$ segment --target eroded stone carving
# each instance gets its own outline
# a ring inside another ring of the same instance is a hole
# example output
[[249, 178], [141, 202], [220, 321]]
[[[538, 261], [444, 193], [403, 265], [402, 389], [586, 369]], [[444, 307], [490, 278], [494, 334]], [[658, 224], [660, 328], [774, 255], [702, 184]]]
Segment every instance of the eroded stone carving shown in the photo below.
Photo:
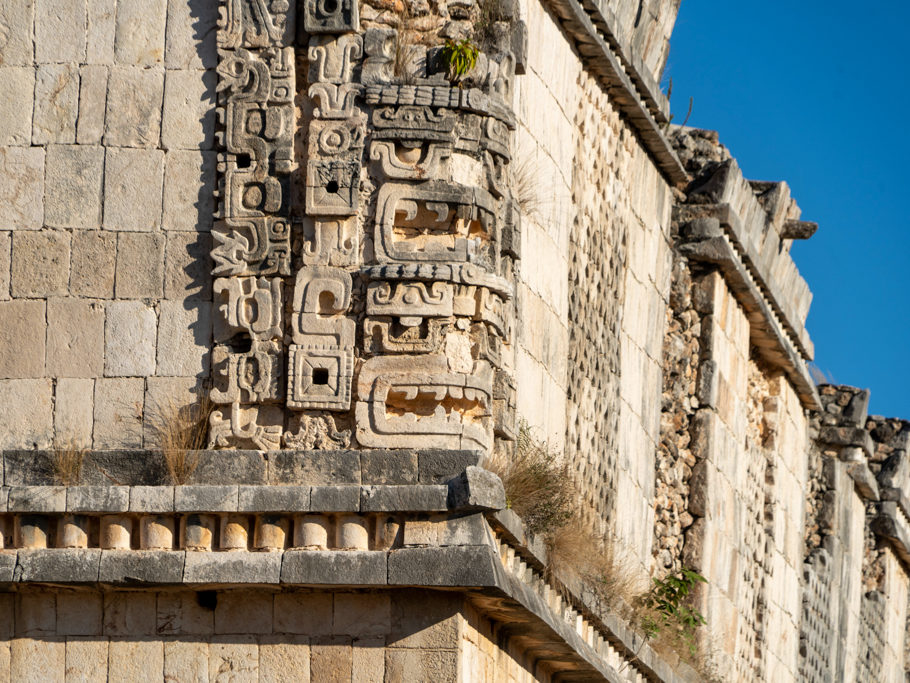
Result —
[[393, 284], [385, 282], [374, 282], [368, 287], [366, 309], [368, 315], [399, 316], [406, 326], [405, 320], [426, 317], [447, 317], [453, 315], [453, 289], [451, 285], [441, 282], [435, 282], [429, 285], [422, 282], [401, 282]]
[[273, 450], [280, 447], [283, 428], [283, 409], [278, 406], [242, 406], [235, 404], [229, 406], [219, 407], [214, 410], [209, 419], [209, 448], [242, 448], [266, 450]]
[[217, 44], [221, 48], [262, 48], [274, 45], [288, 45], [293, 37], [295, 4], [289, 0], [222, 0], [219, 12]]
[[318, 105], [314, 110], [314, 117], [325, 119], [350, 118], [356, 113], [355, 100], [361, 89], [359, 84], [345, 83], [341, 84], [325, 83], [314, 83], [309, 89], [308, 94]]
[[283, 385], [280, 380], [282, 373], [282, 347], [279, 341], [253, 341], [249, 350], [237, 352], [224, 345], [216, 345], [212, 353], [213, 380], [215, 385], [211, 391], [212, 401], [217, 404], [241, 403], [245, 404], [278, 402], [283, 398]]
[[374, 140], [370, 146], [370, 159], [377, 162], [382, 173], [387, 179], [416, 180], [439, 179], [444, 175], [444, 164], [451, 154], [451, 149], [448, 145], [436, 143], [397, 143], [386, 140]]
[[350, 83], [353, 79], [355, 70], [363, 53], [362, 37], [358, 35], [347, 34], [336, 37], [328, 36], [315, 36], [310, 39], [308, 54], [310, 64], [308, 75], [309, 83], [326, 83], [339, 84]]
[[305, 265], [351, 266], [356, 264], [358, 258], [359, 232], [355, 219], [351, 218], [337, 219], [313, 219], [305, 220], [303, 226], [303, 241], [301, 258]]
[[304, 4], [304, 26], [306, 31], [311, 34], [326, 33], [341, 33], [359, 30], [359, 7], [358, 0], [306, 0]]
[[334, 420], [331, 415], [296, 415], [291, 420], [291, 429], [285, 432], [283, 439], [284, 445], [289, 448], [308, 450], [328, 450], [348, 448], [351, 446], [351, 430], [337, 430]]
[[215, 318], [214, 336], [215, 342], [224, 342], [239, 334], [246, 334], [250, 339], [264, 340], [280, 338], [283, 332], [281, 324], [282, 310], [282, 281], [278, 278], [271, 279], [247, 277], [248, 278], [221, 278], [214, 281], [213, 289], [218, 305], [219, 316]]
[[366, 352], [375, 355], [387, 353], [437, 353], [441, 351], [445, 332], [454, 321], [454, 318], [426, 318], [406, 319], [411, 325], [404, 324], [401, 318], [385, 317], [369, 317], [364, 319], [364, 348]]

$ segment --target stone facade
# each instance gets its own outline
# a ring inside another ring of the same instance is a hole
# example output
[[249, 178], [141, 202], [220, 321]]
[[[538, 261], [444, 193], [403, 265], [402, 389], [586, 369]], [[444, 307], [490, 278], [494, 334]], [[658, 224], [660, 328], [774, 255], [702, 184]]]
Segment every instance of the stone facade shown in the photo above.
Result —
[[[910, 422], [867, 414], [868, 390], [814, 384], [807, 369], [814, 352], [805, 324], [812, 295], [790, 256], [790, 245], [815, 233], [783, 183], [749, 181], [714, 132], [672, 127], [660, 78], [679, 1], [387, 0], [14, 0], [0, 7], [0, 440], [0, 681], [57, 680], [569, 681], [574, 680], [903, 680], [910, 573]], [[706, 577], [692, 603], [708, 620], [698, 636], [702, 662], [644, 639], [627, 609], [567, 566], [511, 510], [501, 481], [481, 466], [493, 452], [508, 460], [523, 424], [549, 447], [577, 483], [579, 519], [624, 559], [635, 586], [690, 567]], [[203, 403], [211, 400], [204, 450], [174, 451], [156, 425], [171, 407]], [[451, 51], [478, 52], [461, 73], [448, 62]]]

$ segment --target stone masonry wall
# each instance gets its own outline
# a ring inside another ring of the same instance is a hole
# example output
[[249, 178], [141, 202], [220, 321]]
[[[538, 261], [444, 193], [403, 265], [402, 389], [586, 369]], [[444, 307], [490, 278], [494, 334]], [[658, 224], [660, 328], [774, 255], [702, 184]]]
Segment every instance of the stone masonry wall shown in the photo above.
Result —
[[142, 421], [164, 399], [180, 400], [208, 374], [211, 327], [210, 236], [214, 183], [215, 3], [198, 0], [75, 0], [63, 3], [46, 0], [15, 0], [0, 7], [0, 190], [0, 424], [0, 447], [45, 447], [56, 441], [98, 448], [140, 448], [149, 438]]

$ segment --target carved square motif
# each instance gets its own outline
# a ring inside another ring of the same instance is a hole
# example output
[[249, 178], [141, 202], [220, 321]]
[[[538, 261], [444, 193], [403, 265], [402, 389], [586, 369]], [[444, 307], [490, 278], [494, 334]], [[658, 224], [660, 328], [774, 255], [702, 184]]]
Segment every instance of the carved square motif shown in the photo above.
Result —
[[353, 347], [310, 347], [298, 345], [290, 345], [290, 351], [287, 405], [291, 408], [302, 409], [349, 410], [351, 403], [351, 389], [353, 374]]
[[339, 33], [354, 32], [359, 30], [359, 10], [357, 0], [305, 0], [304, 27], [308, 33]]
[[312, 160], [308, 161], [306, 200], [306, 212], [311, 215], [353, 215], [357, 213], [359, 203], [360, 171], [361, 166], [358, 158], [340, 158], [328, 160]]

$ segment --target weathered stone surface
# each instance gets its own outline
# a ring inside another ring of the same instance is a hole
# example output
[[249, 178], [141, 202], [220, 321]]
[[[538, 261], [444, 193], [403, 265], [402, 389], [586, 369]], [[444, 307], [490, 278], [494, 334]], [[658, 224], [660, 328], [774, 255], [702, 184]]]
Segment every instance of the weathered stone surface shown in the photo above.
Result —
[[80, 84], [79, 107], [76, 134], [76, 142], [82, 145], [96, 145], [101, 142], [104, 131], [108, 81], [108, 71], [107, 67], [95, 65], [85, 65], [80, 68]]
[[[0, 302], [0, 378], [23, 378], [44, 376], [43, 367], [45, 353], [45, 303], [41, 301], [16, 300]], [[29, 344], [23, 344], [23, 340], [29, 340]]]
[[68, 512], [124, 512], [129, 510], [130, 488], [126, 486], [68, 486], [66, 490], [66, 507]]
[[165, 46], [165, 64], [167, 69], [213, 69], [217, 64], [216, 35], [217, 7], [204, 3], [190, 3], [183, 0], [168, 0], [167, 13], [168, 17]]
[[125, 232], [118, 235], [115, 293], [117, 298], [160, 298], [162, 294], [162, 285], [164, 262], [165, 236], [161, 233], [143, 233]]
[[85, 24], [86, 0], [75, 0], [71, 2], [59, 3], [46, 0], [38, 0], [35, 5], [35, 60], [39, 63], [64, 63], [71, 62], [80, 63], [85, 60], [86, 50], [86, 34], [83, 28]]
[[119, 0], [116, 17], [115, 51], [117, 63], [149, 66], [163, 62], [164, 56], [165, 29], [167, 8], [166, 0]]
[[214, 71], [192, 70], [167, 70], [165, 82], [162, 130], [162, 146], [166, 149], [211, 149], [214, 141], [214, 114], [216, 75]]
[[151, 592], [109, 592], [104, 594], [104, 617], [103, 630], [105, 635], [131, 637], [155, 634], [157, 620], [156, 616], [156, 595]]
[[209, 680], [223, 680], [254, 681], [258, 680], [258, 647], [253, 636], [231, 635], [216, 637], [211, 643], [209, 649]]
[[360, 484], [360, 457], [358, 451], [320, 451], [308, 452], [280, 451], [270, 456], [269, 471], [269, 483], [276, 484], [295, 483], [293, 484], [327, 485]]
[[219, 485], [227, 483], [245, 485], [258, 484], [263, 484], [267, 482], [267, 462], [263, 453], [259, 451], [238, 450], [227, 451], [207, 450], [195, 453], [197, 460], [197, 466], [191, 477], [191, 483], [198, 484]]
[[454, 650], [440, 650], [434, 651], [402, 649], [385, 651], [385, 669], [387, 680], [399, 680], [406, 678], [413, 677], [417, 680], [450, 681], [458, 681], [458, 652]]
[[100, 378], [95, 381], [94, 410], [95, 422], [93, 436], [93, 444], [96, 449], [137, 448], [142, 447], [143, 380], [139, 378]]
[[352, 679], [364, 683], [382, 683], [385, 679], [385, 637], [375, 637], [371, 638], [358, 638], [358, 647], [353, 650], [352, 657]]
[[75, 299], [54, 297], [47, 300], [47, 315], [48, 325], [51, 331], [48, 337], [46, 365], [48, 375], [58, 377], [96, 377], [102, 375], [104, 363], [104, 309], [100, 303]]
[[129, 683], [146, 678], [149, 672], [156, 672], [163, 671], [164, 663], [163, 642], [157, 638], [140, 638], [130, 637], [122, 640], [115, 638], [111, 639], [109, 647], [108, 683]]
[[50, 145], [47, 149], [45, 164], [46, 174], [45, 223], [51, 227], [82, 228], [99, 228], [101, 223], [101, 197], [104, 157], [104, 149], [98, 146], [74, 145]]
[[167, 232], [167, 239], [164, 281], [164, 294], [167, 299], [188, 301], [198, 299], [210, 302], [212, 296], [212, 262], [210, 256], [212, 241], [210, 234], [194, 232]]
[[166, 376], [204, 376], [209, 374], [212, 321], [210, 303], [202, 301], [165, 301], [160, 302], [160, 320], [157, 375]]
[[4, 28], [5, 40], [0, 48], [0, 64], [7, 65], [31, 65], [33, 61], [33, 44], [34, 4], [33, 0], [28, 0], [23, 2], [5, 3], [0, 7], [0, 23]]
[[390, 584], [402, 585], [449, 586], [496, 586], [496, 574], [493, 563], [499, 561], [489, 546], [450, 546], [446, 547], [416, 548], [403, 548], [389, 552], [389, 571], [388, 580]]
[[184, 583], [229, 583], [278, 584], [282, 565], [282, 553], [233, 551], [214, 553], [192, 552], [187, 554], [184, 575]]
[[310, 487], [304, 486], [239, 486], [238, 510], [250, 512], [303, 512], [310, 510]]
[[111, 550], [102, 550], [98, 580], [104, 583], [123, 583], [127, 584], [148, 583], [157, 583], [168, 584], [181, 583], [183, 579], [184, 567], [186, 553], [182, 551]]
[[66, 487], [60, 486], [14, 486], [9, 489], [8, 500], [8, 511], [13, 512], [62, 512], [66, 510]]
[[136, 231], [155, 231], [160, 227], [164, 153], [159, 150], [145, 150], [109, 148], [106, 155], [104, 228], [111, 230]]
[[260, 639], [259, 658], [259, 683], [291, 683], [295, 681], [310, 681], [310, 658], [309, 639], [305, 637], [267, 636]]
[[0, 231], [0, 301], [7, 300], [10, 298], [10, 278], [11, 244], [12, 240], [10, 231]]
[[51, 681], [58, 683], [63, 682], [63, 673], [65, 669], [65, 640], [61, 638], [14, 638], [10, 644], [11, 660], [10, 679], [23, 683], [46, 683]]
[[76, 66], [69, 64], [38, 65], [35, 90], [35, 104], [32, 135], [33, 144], [61, 143], [66, 144], [75, 143], [79, 90], [79, 72]]
[[322, 592], [283, 592], [275, 595], [274, 604], [273, 630], [277, 633], [302, 634], [313, 636], [326, 635], [331, 634], [333, 627], [333, 594]]
[[117, 235], [104, 231], [80, 231], [73, 232], [72, 241], [69, 290], [71, 295], [98, 298], [113, 298], [114, 289]]
[[139, 301], [115, 301], [107, 304], [106, 333], [105, 376], [145, 376], [155, 374], [156, 317], [154, 309]]
[[64, 674], [64, 681], [78, 681], [78, 683], [107, 683], [108, 640], [95, 637], [68, 637], [66, 641], [65, 655], [66, 667]]
[[416, 485], [404, 486], [365, 486], [361, 488], [361, 512], [421, 511], [443, 511], [447, 509], [448, 487], [439, 485]]
[[489, 536], [486, 525], [481, 514], [470, 514], [470, 515], [447, 518], [432, 517], [428, 519], [405, 519], [402, 540], [404, 546], [451, 546], [483, 545], [489, 541]]
[[167, 153], [166, 162], [163, 223], [163, 230], [195, 231], [208, 231], [212, 227], [214, 211], [215, 170], [216, 154], [212, 151], [178, 150], [172, 149]]
[[222, 634], [259, 634], [270, 633], [272, 629], [272, 593], [257, 592], [225, 592], [220, 595], [215, 611], [215, 633]]
[[17, 555], [15, 551], [4, 551], [0, 553], [0, 582], [5, 583], [9, 583], [13, 581], [14, 577]]
[[350, 639], [342, 637], [325, 637], [313, 639], [310, 650], [311, 654], [310, 671], [312, 680], [337, 682], [352, 680], [352, 651]]
[[379, 485], [397, 485], [416, 484], [418, 480], [418, 456], [416, 451], [406, 450], [365, 450], [360, 454], [362, 484]]
[[136, 67], [112, 67], [108, 80], [107, 109], [105, 124], [104, 145], [110, 147], [156, 147], [159, 143], [161, 123], [161, 111], [164, 87], [164, 72], [160, 69], [147, 69]]
[[0, 89], [6, 94], [0, 102], [0, 146], [17, 145], [28, 145], [31, 139], [33, 107], [33, 97], [35, 82], [35, 70], [31, 68], [22, 68], [7, 66], [0, 66]]
[[238, 486], [192, 485], [175, 486], [175, 496], [174, 503], [176, 512], [218, 512], [223, 511], [228, 512], [237, 510], [238, 500]]
[[356, 486], [312, 486], [310, 493], [310, 506], [313, 511], [326, 512], [355, 512], [360, 510], [360, 488]]
[[449, 499], [449, 504], [452, 508], [463, 509], [479, 509], [500, 510], [506, 508], [506, 498], [503, 484], [499, 477], [493, 473], [476, 466], [468, 466], [462, 474], [450, 480], [448, 485]]
[[163, 673], [165, 681], [209, 681], [208, 667], [209, 661], [208, 643], [191, 641], [165, 641], [164, 646], [164, 669]]
[[53, 592], [24, 592], [17, 600], [15, 619], [17, 623], [16, 628], [16, 634], [33, 635], [53, 635], [56, 625], [56, 601]]
[[476, 451], [452, 450], [428, 450], [419, 452], [419, 484], [445, 484], [452, 478], [459, 475], [469, 466], [478, 464], [480, 460], [480, 453]]
[[387, 593], [335, 593], [333, 620], [333, 633], [337, 635], [347, 635], [357, 638], [385, 635], [391, 632], [391, 599]]
[[90, 583], [98, 580], [101, 549], [56, 549], [19, 550], [16, 571], [18, 582], [49, 582]]
[[175, 491], [175, 486], [130, 486], [130, 512], [166, 513], [174, 511]]
[[116, 0], [93, 0], [87, 3], [87, 33], [86, 58], [88, 64], [111, 65], [114, 61], [114, 45], [116, 22]]
[[42, 297], [65, 294], [69, 277], [70, 245], [70, 233], [50, 230], [37, 232], [14, 232], [12, 241], [11, 290], [14, 297]]
[[281, 582], [291, 584], [362, 585], [381, 585], [386, 583], [386, 553], [381, 551], [300, 551], [293, 550], [284, 552], [281, 570]]
[[51, 379], [10, 379], [0, 381], [0, 424], [4, 425], [4, 429], [0, 431], [0, 449], [21, 448], [48, 448], [53, 437], [52, 395], [53, 391]]
[[33, 147], [9, 147], [0, 149], [0, 215], [2, 215], [2, 228], [8, 230], [21, 230], [40, 229], [43, 223], [44, 191], [44, 172], [45, 152], [43, 148]]
[[57, 378], [55, 390], [54, 414], [55, 443], [64, 447], [71, 444], [79, 448], [89, 448], [92, 444], [94, 383], [92, 379], [70, 378]]
[[77, 593], [61, 593], [57, 595], [57, 634], [62, 635], [96, 635], [102, 632], [102, 609], [103, 605], [101, 595], [96, 593]]

